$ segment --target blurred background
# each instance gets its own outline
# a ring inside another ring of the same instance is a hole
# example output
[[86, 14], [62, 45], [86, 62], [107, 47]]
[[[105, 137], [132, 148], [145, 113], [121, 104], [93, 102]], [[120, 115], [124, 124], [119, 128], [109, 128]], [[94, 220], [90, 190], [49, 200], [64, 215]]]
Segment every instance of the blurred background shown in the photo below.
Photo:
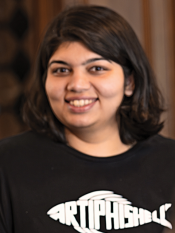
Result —
[[17, 134], [26, 130], [27, 128], [22, 120], [21, 113], [21, 109], [24, 99], [24, 92], [29, 86], [31, 78], [31, 72], [35, 59], [39, 43], [42, 38], [45, 28], [50, 20], [63, 9], [67, 6], [79, 4], [89, 4], [102, 5], [111, 8], [121, 14], [131, 25], [135, 31], [149, 59], [157, 78], [159, 86], [165, 98], [165, 102], [167, 110], [162, 117], [165, 122], [165, 126], [161, 134], [175, 139], [175, 74], [175, 0], [0, 0], [0, 139]]

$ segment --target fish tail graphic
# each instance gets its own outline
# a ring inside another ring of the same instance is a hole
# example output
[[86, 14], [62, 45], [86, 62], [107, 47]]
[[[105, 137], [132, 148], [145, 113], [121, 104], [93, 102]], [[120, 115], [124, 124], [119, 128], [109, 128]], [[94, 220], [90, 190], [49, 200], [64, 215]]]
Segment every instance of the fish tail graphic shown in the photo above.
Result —
[[152, 221], [160, 224], [171, 229], [172, 229], [172, 225], [167, 219], [166, 221], [165, 215], [166, 211], [173, 205], [169, 203], [167, 203], [165, 204], [161, 206], [160, 205], [159, 212], [160, 218], [156, 217], [158, 216], [157, 210], [153, 211], [152, 214]]

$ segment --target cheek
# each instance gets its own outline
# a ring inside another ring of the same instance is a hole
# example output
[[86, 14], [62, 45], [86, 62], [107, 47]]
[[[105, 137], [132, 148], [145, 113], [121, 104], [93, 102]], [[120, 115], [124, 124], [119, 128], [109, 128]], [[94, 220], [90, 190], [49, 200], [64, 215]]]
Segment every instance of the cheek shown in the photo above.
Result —
[[110, 80], [107, 81], [109, 82], [103, 82], [103, 81], [98, 85], [99, 89], [100, 94], [106, 98], [112, 98], [117, 96], [121, 96], [121, 98], [124, 94], [124, 81]]
[[61, 110], [63, 96], [64, 96], [60, 88], [60, 85], [57, 84], [59, 83], [51, 82], [52, 81], [47, 79], [45, 84], [45, 88], [47, 97], [50, 104], [50, 106], [54, 114], [58, 119], [61, 111], [60, 108]]
[[63, 95], [63, 88], [60, 87], [62, 87], [58, 82], [54, 82], [48, 79], [46, 79], [45, 87], [46, 93], [48, 97], [49, 100], [59, 100]]

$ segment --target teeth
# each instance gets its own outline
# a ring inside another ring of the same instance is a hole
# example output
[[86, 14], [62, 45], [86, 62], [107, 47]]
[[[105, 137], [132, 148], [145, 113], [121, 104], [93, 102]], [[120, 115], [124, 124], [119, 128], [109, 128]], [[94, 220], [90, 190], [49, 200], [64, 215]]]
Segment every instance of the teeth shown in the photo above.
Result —
[[74, 100], [69, 102], [70, 104], [77, 107], [81, 107], [89, 104], [95, 101], [91, 99], [90, 100], [86, 99], [85, 100], [83, 99], [80, 100]]

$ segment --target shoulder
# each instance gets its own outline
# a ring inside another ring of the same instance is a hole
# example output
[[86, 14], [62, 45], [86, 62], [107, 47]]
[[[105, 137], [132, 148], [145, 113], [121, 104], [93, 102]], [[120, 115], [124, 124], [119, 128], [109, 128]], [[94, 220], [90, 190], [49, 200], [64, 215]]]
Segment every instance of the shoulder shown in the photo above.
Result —
[[166, 157], [173, 156], [174, 158], [175, 154], [175, 140], [168, 138], [165, 137], [160, 135], [155, 135], [145, 140], [140, 143], [141, 145], [142, 151], [145, 151], [148, 155], [148, 153], [154, 155]]
[[165, 137], [161, 135], [155, 135], [153, 136], [148, 139], [144, 141], [143, 140], [143, 145], [146, 146], [147, 146], [153, 149], [155, 148], [156, 149], [161, 148], [159, 149], [171, 151], [175, 149], [175, 140], [168, 138]]
[[175, 161], [175, 140], [161, 136], [162, 135], [155, 135], [140, 143], [141, 144], [140, 149], [140, 154], [144, 156], [141, 156], [141, 158], [144, 159], [145, 164], [147, 161], [148, 163], [149, 164], [159, 164], [159, 166], [166, 167], [168, 167], [167, 168], [172, 166], [174, 171]]
[[4, 139], [0, 141], [0, 151], [5, 150], [11, 150], [19, 148], [26, 148], [26, 149], [30, 147], [31, 146], [37, 145], [43, 142], [43, 139], [47, 140], [41, 135], [31, 131], [27, 131], [29, 132], [25, 132], [18, 135], [7, 138]]
[[44, 136], [32, 131], [28, 131], [18, 135], [4, 139], [0, 141], [0, 163], [2, 163], [5, 161], [12, 161], [18, 160], [18, 161], [25, 158], [31, 158], [31, 159], [36, 157], [40, 158], [45, 154], [49, 154], [53, 151], [57, 150], [57, 152], [60, 147], [62, 147], [62, 143], [55, 143], [50, 139], [48, 137]]

